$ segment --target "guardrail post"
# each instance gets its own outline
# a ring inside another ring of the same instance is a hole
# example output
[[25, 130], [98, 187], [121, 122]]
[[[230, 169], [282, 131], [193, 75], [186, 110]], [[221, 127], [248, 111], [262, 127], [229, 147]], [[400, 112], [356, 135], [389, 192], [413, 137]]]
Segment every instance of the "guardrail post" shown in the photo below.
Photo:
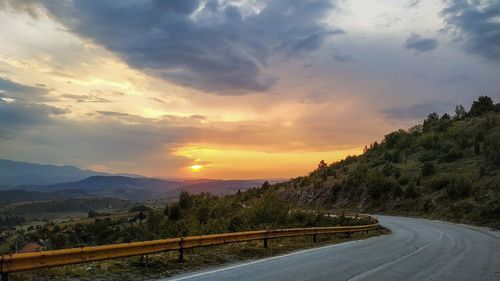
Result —
[[141, 262], [144, 267], [148, 267], [148, 256], [147, 254], [145, 255], [141, 255]]
[[316, 243], [317, 243], [317, 234], [313, 234], [313, 242]]
[[1, 281], [8, 281], [9, 280], [8, 275], [8, 273], [1, 273]]
[[182, 248], [179, 249], [179, 254], [178, 261], [179, 263], [183, 263], [184, 261], [184, 249]]
[[184, 241], [182, 237], [180, 237], [179, 248], [180, 246], [179, 250], [179, 254], [178, 261], [179, 263], [183, 263], [184, 261], [184, 252], [183, 243]]
[[268, 238], [264, 238], [263, 242], [264, 240], [264, 248], [268, 248]]

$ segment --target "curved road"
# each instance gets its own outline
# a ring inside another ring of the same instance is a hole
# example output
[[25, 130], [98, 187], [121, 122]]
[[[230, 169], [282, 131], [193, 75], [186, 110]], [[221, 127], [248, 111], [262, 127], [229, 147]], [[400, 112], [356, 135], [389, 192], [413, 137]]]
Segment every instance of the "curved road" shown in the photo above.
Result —
[[500, 233], [480, 228], [429, 220], [386, 216], [378, 216], [380, 223], [391, 230], [391, 234], [368, 239], [301, 251], [279, 256], [195, 272], [176, 276], [168, 280], [259, 280], [282, 280], [286, 281], [305, 280], [423, 280], [500, 280]]

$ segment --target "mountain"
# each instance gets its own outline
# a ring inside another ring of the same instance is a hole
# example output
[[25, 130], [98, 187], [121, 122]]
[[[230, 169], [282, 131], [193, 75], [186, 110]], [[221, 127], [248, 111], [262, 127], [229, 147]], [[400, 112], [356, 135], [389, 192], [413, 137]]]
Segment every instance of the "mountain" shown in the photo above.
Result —
[[[22, 185], [47, 185], [65, 182], [76, 181], [84, 179], [88, 177], [102, 175], [111, 175], [106, 173], [97, 172], [89, 170], [82, 170], [72, 166], [62, 166], [31, 163], [0, 159], [0, 190]], [[127, 175], [130, 176], [137, 176], [135, 175]]]
[[48, 185], [30, 185], [20, 186], [15, 190], [0, 191], [0, 203], [14, 203], [35, 201], [54, 200], [74, 198], [105, 197], [110, 197], [135, 201], [139, 201], [168, 198], [177, 198], [181, 191], [185, 190], [193, 194], [204, 193], [211, 193], [215, 195], [226, 195], [235, 193], [239, 190], [244, 191], [250, 188], [262, 185], [265, 180], [198, 180], [180, 181], [164, 180], [152, 178], [134, 178], [122, 176], [92, 176], [82, 180]]
[[50, 185], [29, 187], [29, 189], [48, 192], [48, 191], [69, 190], [84, 190], [88, 192], [112, 191], [132, 189], [154, 191], [169, 191], [180, 187], [184, 184], [182, 182], [163, 180], [151, 178], [134, 178], [123, 176], [92, 176], [79, 181], [61, 183]]
[[412, 215], [500, 227], [500, 104], [494, 104], [489, 97], [480, 97], [467, 113], [462, 107], [457, 107], [455, 116], [431, 114], [420, 124], [406, 130], [400, 130], [387, 134], [380, 143], [375, 142], [366, 147], [362, 155], [348, 157], [339, 162], [328, 165], [322, 161], [316, 170], [306, 176], [293, 179], [273, 186], [288, 202], [298, 206], [344, 210], [349, 209], [367, 212], [379, 212], [393, 214]]
[[20, 186], [17, 188], [35, 192], [50, 193], [57, 197], [65, 196], [65, 198], [82, 197], [111, 197], [125, 199], [135, 201], [140, 201], [168, 197], [176, 197], [180, 192], [180, 188], [183, 184], [182, 182], [162, 180], [151, 178], [135, 178], [123, 176], [92, 176], [82, 180], [71, 182], [67, 182], [48, 185], [42, 185]]

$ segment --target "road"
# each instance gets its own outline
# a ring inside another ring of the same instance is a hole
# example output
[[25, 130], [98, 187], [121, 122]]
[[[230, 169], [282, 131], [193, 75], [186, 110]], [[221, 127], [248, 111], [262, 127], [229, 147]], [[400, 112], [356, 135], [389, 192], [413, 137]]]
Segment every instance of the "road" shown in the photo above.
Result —
[[443, 222], [420, 219], [386, 216], [378, 216], [380, 223], [391, 230], [391, 234], [365, 240], [355, 241], [295, 252], [285, 255], [224, 266], [176, 276], [166, 280], [218, 280], [281, 280], [285, 281], [320, 280], [438, 280], [500, 280], [500, 233], [480, 228]]

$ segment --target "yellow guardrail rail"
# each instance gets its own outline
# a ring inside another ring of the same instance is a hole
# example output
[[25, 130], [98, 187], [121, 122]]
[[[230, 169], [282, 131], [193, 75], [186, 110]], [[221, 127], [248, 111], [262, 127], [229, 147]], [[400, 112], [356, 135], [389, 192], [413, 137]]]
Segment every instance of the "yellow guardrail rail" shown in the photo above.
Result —
[[184, 250], [199, 247], [252, 241], [257, 240], [263, 240], [266, 248], [268, 239], [301, 236], [312, 235], [315, 243], [317, 234], [348, 233], [353, 233], [374, 230], [379, 227], [378, 221], [371, 216], [358, 214], [349, 214], [345, 216], [360, 218], [367, 218], [375, 222], [369, 225], [349, 226], [323, 227], [300, 228], [250, 231], [209, 235], [185, 237], [138, 242], [76, 248], [25, 253], [19, 253], [0, 256], [0, 272], [2, 277], [2, 281], [8, 280], [8, 273], [32, 270], [35, 269], [67, 265], [134, 256], [144, 255], [168, 251], [179, 251], [179, 262], [183, 260]]

